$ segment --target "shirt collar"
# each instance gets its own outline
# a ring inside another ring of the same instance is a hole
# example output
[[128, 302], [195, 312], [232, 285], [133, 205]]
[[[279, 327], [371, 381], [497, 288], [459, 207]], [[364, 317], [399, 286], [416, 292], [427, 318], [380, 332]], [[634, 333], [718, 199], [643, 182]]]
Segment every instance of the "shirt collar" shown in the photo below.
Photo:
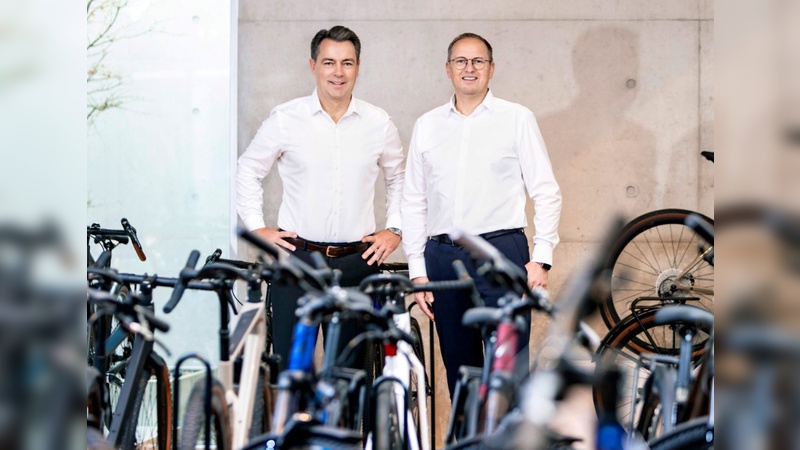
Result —
[[[327, 114], [322, 107], [318, 95], [316, 87], [308, 100], [310, 100], [310, 115], [315, 115], [318, 113], [322, 113]], [[343, 117], [343, 118], [353, 114], [360, 116], [361, 115], [360, 110], [359, 103], [353, 94], [347, 110]]]
[[[476, 109], [473, 113], [474, 114], [482, 109], [486, 109], [488, 111], [492, 111], [494, 108], [494, 97], [492, 93], [491, 89], [489, 89], [485, 97], [480, 105]], [[461, 115], [461, 113], [457, 110], [455, 104], [456, 100], [455, 93], [451, 98], [449, 102], [449, 106], [448, 113], [451, 113]]]

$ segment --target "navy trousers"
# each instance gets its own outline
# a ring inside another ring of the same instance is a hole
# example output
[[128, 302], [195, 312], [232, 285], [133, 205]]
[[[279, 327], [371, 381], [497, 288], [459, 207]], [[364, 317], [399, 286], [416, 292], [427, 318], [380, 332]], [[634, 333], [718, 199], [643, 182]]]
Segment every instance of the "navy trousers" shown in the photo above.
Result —
[[[465, 311], [474, 306], [468, 294], [463, 291], [445, 291], [434, 293], [433, 312], [443, 360], [446, 371], [449, 391], [452, 399], [455, 388], [459, 366], [482, 367], [484, 360], [484, 349], [480, 330], [472, 327], [464, 327], [461, 322]], [[474, 280], [479, 293], [487, 306], [496, 307], [499, 299], [509, 291], [505, 288], [494, 286], [478, 275], [469, 251], [459, 246], [428, 239], [424, 253], [428, 277], [432, 281], [451, 280], [457, 278], [451, 263], [456, 260], [461, 260]], [[506, 257], [523, 268], [530, 260], [529, 247], [525, 233], [521, 230], [486, 240], [495, 247]], [[521, 348], [518, 353], [516, 370], [517, 375], [525, 375], [529, 370], [528, 344], [530, 337], [530, 312], [526, 318], [526, 327], [519, 339]]]

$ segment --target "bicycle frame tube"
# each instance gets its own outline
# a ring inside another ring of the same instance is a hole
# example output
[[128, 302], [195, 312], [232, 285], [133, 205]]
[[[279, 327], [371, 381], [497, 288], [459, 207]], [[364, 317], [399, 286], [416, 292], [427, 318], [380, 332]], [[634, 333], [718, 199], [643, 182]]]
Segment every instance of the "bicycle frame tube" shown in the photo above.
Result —
[[154, 343], [137, 336], [134, 341], [133, 349], [128, 363], [127, 374], [119, 397], [117, 409], [113, 412], [113, 416], [111, 425], [109, 432], [108, 440], [116, 447], [120, 447], [123, 434], [121, 431], [124, 426], [137, 426], [130, 423], [130, 418], [134, 405], [133, 401], [139, 384], [139, 379], [144, 368], [147, 356], [152, 350]]
[[308, 373], [313, 372], [313, 357], [317, 336], [317, 327], [303, 321], [299, 321], [296, 325], [294, 330], [291, 351], [290, 350], [288, 370], [296, 371], [302, 371]]
[[516, 362], [516, 354], [518, 346], [518, 333], [513, 322], [504, 322], [497, 325], [497, 341], [494, 349], [492, 367], [492, 372], [503, 371], [513, 373]]
[[[263, 303], [261, 303], [254, 324], [244, 338], [245, 342], [243, 354], [243, 362], [240, 375], [239, 391], [235, 398], [234, 406], [232, 410], [234, 415], [233, 420], [233, 448], [242, 448], [247, 442], [253, 414], [255, 395], [262, 395], [256, 391], [258, 385], [259, 369], [266, 338], [266, 333], [263, 315]], [[231, 385], [230, 394], [234, 394]]]

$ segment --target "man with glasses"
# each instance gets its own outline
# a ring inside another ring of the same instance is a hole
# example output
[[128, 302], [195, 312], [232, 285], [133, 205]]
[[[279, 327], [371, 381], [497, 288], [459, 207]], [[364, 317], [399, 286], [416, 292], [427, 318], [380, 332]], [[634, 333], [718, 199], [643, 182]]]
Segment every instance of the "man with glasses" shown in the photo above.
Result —
[[[468, 251], [450, 241], [447, 234], [457, 229], [481, 236], [527, 272], [529, 286], [546, 288], [554, 250], [559, 240], [557, 231], [561, 208], [561, 196], [539, 128], [532, 112], [523, 106], [494, 97], [488, 86], [495, 69], [491, 45], [480, 35], [465, 32], [450, 42], [445, 69], [456, 91], [449, 102], [418, 118], [414, 128], [407, 161], [402, 205], [403, 247], [408, 258], [410, 277], [417, 283], [455, 278], [451, 263], [458, 258], [464, 262], [487, 306], [497, 306], [497, 301], [506, 292], [490, 285], [477, 275]], [[484, 362], [480, 331], [462, 326], [461, 322], [464, 311], [473, 306], [467, 294], [462, 292], [437, 292], [435, 302], [431, 292], [414, 294], [421, 309], [431, 320], [435, 319], [450, 392], [452, 397], [459, 367], [463, 365], [481, 367]], [[533, 252], [529, 254], [529, 245], [523, 230], [526, 226], [526, 191], [535, 204]], [[528, 343], [530, 332], [530, 315], [520, 341], [523, 347], [518, 355], [517, 375], [528, 371]]]
[[[342, 270], [341, 286], [357, 286], [364, 277], [378, 272], [378, 267], [399, 245], [401, 239], [400, 222], [400, 201], [402, 193], [404, 155], [397, 128], [384, 110], [356, 98], [352, 94], [359, 70], [361, 42], [354, 32], [342, 26], [336, 26], [328, 30], [320, 30], [312, 40], [309, 67], [316, 80], [316, 88], [310, 96], [299, 98], [275, 107], [239, 160], [236, 174], [237, 188], [237, 211], [246, 227], [268, 241], [290, 251], [309, 264], [311, 252], [320, 251], [331, 268]], [[275, 352], [282, 356], [281, 369], [285, 369], [296, 318], [294, 312], [302, 290], [278, 284], [272, 286], [273, 330]], [[269, 172], [275, 164], [283, 182], [283, 194], [276, 227], [267, 227], [264, 220], [262, 180]], [[377, 230], [374, 210], [375, 184], [381, 170], [386, 183], [387, 229]], [[343, 327], [342, 346], [357, 334], [354, 326], [347, 324]]]

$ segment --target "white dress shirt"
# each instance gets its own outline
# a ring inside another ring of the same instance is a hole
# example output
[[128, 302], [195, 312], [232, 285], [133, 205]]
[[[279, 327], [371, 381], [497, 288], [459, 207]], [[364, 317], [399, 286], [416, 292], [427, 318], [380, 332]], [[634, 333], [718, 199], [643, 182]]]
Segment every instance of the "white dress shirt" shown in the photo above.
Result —
[[524, 106], [496, 98], [489, 91], [484, 100], [472, 114], [466, 117], [456, 110], [454, 100], [423, 115], [415, 124], [408, 155], [402, 205], [403, 247], [409, 261], [409, 277], [427, 276], [423, 252], [429, 237], [460, 229], [472, 235], [506, 229], [527, 227], [525, 190], [534, 201], [535, 209], [532, 261], [552, 264], [553, 250], [559, 241], [557, 230], [561, 212], [561, 196], [540, 130], [532, 112]]
[[337, 123], [323, 110], [315, 89], [311, 96], [296, 99], [275, 107], [263, 123], [245, 152], [240, 156], [236, 173], [238, 213], [249, 230], [265, 227], [263, 212], [263, 188], [261, 182], [275, 162], [283, 184], [283, 195], [278, 214], [278, 227], [296, 233], [302, 238], [319, 242], [355, 242], [376, 231], [374, 208], [375, 185], [379, 171], [383, 170], [386, 185], [387, 207], [387, 227], [401, 227], [400, 204], [404, 174], [404, 155], [397, 128], [384, 110], [353, 97], [345, 114]]

